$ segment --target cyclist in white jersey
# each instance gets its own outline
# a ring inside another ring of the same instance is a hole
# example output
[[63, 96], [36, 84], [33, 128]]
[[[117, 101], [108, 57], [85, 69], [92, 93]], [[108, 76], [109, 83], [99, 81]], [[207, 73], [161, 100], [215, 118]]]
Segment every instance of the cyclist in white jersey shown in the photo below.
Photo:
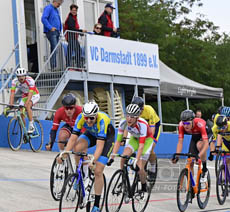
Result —
[[[16, 71], [16, 75], [17, 77], [12, 80], [12, 82], [10, 100], [9, 104], [12, 105], [14, 104], [14, 100], [16, 88], [20, 90], [22, 93], [22, 98], [19, 104], [21, 106], [25, 107], [27, 111], [28, 115], [29, 122], [29, 126], [28, 133], [33, 133], [33, 132], [35, 129], [33, 123], [33, 119], [32, 106], [38, 102], [40, 98], [40, 95], [38, 89], [36, 88], [34, 79], [29, 76], [27, 76], [27, 72], [26, 69], [22, 68], [18, 68]], [[6, 107], [8, 108], [5, 108], [4, 113], [6, 116], [8, 109], [9, 111], [10, 107]], [[25, 125], [25, 122], [24, 115], [21, 116]], [[23, 110], [22, 107], [21, 110]]]
[[[129, 155], [129, 157], [133, 153], [137, 151], [136, 159], [133, 166], [138, 169], [139, 167], [139, 174], [142, 185], [142, 191], [145, 192], [147, 191], [146, 180], [146, 173], [144, 169], [145, 165], [149, 158], [153, 143], [153, 136], [147, 121], [142, 118], [139, 117], [141, 112], [140, 107], [136, 104], [129, 104], [126, 108], [126, 118], [125, 120], [121, 120], [118, 131], [117, 140], [114, 146], [113, 153], [110, 160], [107, 164], [111, 164], [113, 161], [115, 156], [114, 156], [118, 151], [120, 147], [121, 142], [123, 138], [123, 134], [126, 129], [131, 135], [129, 141], [126, 145], [124, 150], [123, 155]], [[121, 168], [123, 167], [124, 163], [124, 159], [121, 159]]]

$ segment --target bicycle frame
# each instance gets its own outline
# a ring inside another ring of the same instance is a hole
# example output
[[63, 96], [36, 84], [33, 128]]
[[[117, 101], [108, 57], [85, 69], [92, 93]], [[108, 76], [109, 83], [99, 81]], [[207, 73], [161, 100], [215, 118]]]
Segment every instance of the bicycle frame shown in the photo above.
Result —
[[15, 111], [17, 118], [19, 121], [19, 122], [23, 128], [24, 133], [28, 140], [30, 138], [35, 138], [40, 136], [40, 134], [36, 126], [37, 125], [34, 125], [36, 134], [35, 135], [31, 134], [29, 135], [26, 128], [21, 116], [22, 112], [21, 113], [20, 109], [16, 109]]
[[[226, 160], [226, 158], [230, 158], [230, 155], [228, 155], [224, 154], [223, 158], [223, 162], [225, 167], [225, 185], [227, 183], [227, 179], [230, 184], [230, 175], [228, 167]], [[221, 176], [222, 178], [222, 174], [221, 172]]]

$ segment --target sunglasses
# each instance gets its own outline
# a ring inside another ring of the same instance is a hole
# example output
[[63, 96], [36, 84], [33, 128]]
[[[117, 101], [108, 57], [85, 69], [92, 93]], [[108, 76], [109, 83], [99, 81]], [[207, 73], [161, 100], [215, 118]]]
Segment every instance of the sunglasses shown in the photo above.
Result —
[[183, 122], [183, 125], [190, 125], [192, 123], [190, 122]]
[[138, 118], [138, 116], [126, 115], [126, 117], [131, 118]]
[[223, 127], [218, 127], [218, 130], [222, 130], [226, 129], [226, 126], [221, 126]]
[[92, 121], [93, 119], [94, 121], [96, 117], [94, 116], [92, 117], [84, 117], [85, 121], [86, 120], [90, 119]]
[[67, 110], [73, 110], [75, 108], [72, 106], [68, 106], [64, 108]]
[[101, 29], [99, 30], [103, 29], [100, 27], [96, 27], [96, 29]]

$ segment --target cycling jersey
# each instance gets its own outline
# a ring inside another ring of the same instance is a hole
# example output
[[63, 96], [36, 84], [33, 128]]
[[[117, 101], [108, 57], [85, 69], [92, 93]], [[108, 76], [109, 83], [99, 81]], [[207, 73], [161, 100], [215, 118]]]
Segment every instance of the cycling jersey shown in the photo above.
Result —
[[153, 108], [149, 105], [144, 105], [144, 110], [142, 112], [140, 117], [146, 120], [150, 126], [150, 127], [154, 127], [156, 124], [157, 123], [161, 120], [160, 119]]
[[147, 122], [147, 121], [142, 118], [139, 118], [137, 121], [136, 125], [133, 127], [128, 126], [127, 123], [126, 119], [122, 120], [119, 125], [117, 140], [120, 141], [122, 141], [124, 130], [126, 130], [134, 137], [139, 139], [139, 143], [145, 143], [146, 138], [150, 137], [153, 138], [153, 136], [151, 132], [150, 128]]
[[31, 93], [32, 91], [33, 95], [39, 94], [39, 92], [35, 85], [35, 82], [33, 78], [29, 76], [26, 76], [25, 81], [22, 83], [19, 81], [17, 77], [12, 80], [11, 92], [15, 92], [16, 88], [18, 88], [22, 93], [22, 98], [27, 97], [30, 91]]
[[[222, 150], [226, 151], [230, 151], [230, 135], [222, 135]], [[212, 129], [214, 139], [216, 140], [217, 138], [217, 136], [220, 132], [220, 130], [219, 130], [217, 125], [215, 124]], [[227, 129], [224, 133], [223, 131], [223, 134], [226, 133], [230, 134], [230, 121], [228, 121], [227, 124]]]
[[62, 107], [57, 110], [54, 116], [54, 118], [53, 123], [52, 130], [58, 130], [58, 128], [60, 124], [61, 121], [63, 121], [70, 126], [73, 127], [78, 116], [82, 111], [82, 107], [80, 106], [75, 106], [75, 111], [72, 117], [71, 118], [67, 116], [67, 115], [65, 111], [65, 107]]
[[179, 124], [179, 138], [184, 138], [184, 134], [190, 134], [194, 135], [196, 134], [200, 134], [203, 140], [208, 138], [206, 130], [206, 124], [205, 120], [204, 120], [200, 118], [195, 118], [193, 121], [193, 128], [190, 130], [189, 131], [185, 131], [185, 129], [183, 125], [183, 124], [182, 120]]
[[82, 128], [85, 128], [90, 134], [94, 136], [98, 139], [101, 140], [106, 140], [107, 134], [107, 129], [109, 124], [112, 124], [110, 117], [107, 114], [103, 112], [98, 112], [97, 115], [97, 119], [95, 124], [91, 127], [89, 127], [85, 121], [84, 116], [82, 113], [77, 117], [73, 130], [73, 134], [79, 135], [80, 132]]

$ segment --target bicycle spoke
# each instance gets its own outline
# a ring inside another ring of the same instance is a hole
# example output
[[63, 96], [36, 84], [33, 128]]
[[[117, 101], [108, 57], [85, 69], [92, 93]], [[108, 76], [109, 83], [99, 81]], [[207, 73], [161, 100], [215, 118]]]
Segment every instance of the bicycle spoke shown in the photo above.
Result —
[[[228, 181], [225, 176], [225, 167], [223, 164], [218, 171], [217, 173], [217, 177], [218, 176], [216, 180], [216, 189], [217, 199], [220, 205], [223, 205], [226, 199], [228, 192]], [[225, 181], [227, 182], [225, 185]]]
[[34, 124], [35, 130], [33, 134], [31, 135], [30, 136], [30, 143], [31, 149], [35, 152], [39, 151], [42, 147], [43, 143], [43, 128], [41, 124], [38, 120], [34, 120]]

